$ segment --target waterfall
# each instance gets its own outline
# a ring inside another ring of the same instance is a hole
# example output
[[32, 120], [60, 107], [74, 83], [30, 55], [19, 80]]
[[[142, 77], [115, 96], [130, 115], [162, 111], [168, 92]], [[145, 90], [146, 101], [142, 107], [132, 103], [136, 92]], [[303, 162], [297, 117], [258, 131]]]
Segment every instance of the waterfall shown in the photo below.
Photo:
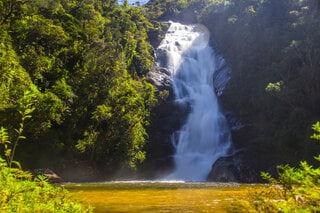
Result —
[[166, 180], [205, 181], [209, 173], [214, 162], [220, 157], [226, 155], [231, 146], [231, 137], [226, 120], [219, 106], [214, 86], [214, 78], [215, 72], [225, 65], [224, 59], [215, 55], [213, 49], [208, 45], [209, 35], [207, 28], [202, 25], [185, 25], [178, 23], [171, 23], [167, 33], [157, 50], [157, 54], [162, 55], [162, 59], [157, 65], [167, 68], [171, 72], [172, 85], [175, 97], [175, 102], [182, 107], [187, 107], [189, 113], [186, 121], [182, 128], [173, 134], [172, 138], [172, 142], [175, 148], [175, 153], [174, 157], [175, 167], [173, 172], [167, 176]]

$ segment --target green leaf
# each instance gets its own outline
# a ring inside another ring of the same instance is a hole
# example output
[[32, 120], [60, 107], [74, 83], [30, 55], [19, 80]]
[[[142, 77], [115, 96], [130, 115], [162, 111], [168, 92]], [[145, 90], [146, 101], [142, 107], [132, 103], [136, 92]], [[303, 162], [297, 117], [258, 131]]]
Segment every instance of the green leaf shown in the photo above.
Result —
[[14, 164], [20, 169], [22, 169], [20, 162], [16, 161], [15, 161], [10, 162]]
[[11, 151], [13, 150], [9, 149], [6, 149], [4, 154], [5, 154], [6, 157], [10, 157], [11, 155]]
[[312, 125], [312, 129], [317, 133], [315, 133], [310, 137], [313, 139], [320, 140], [320, 122], [315, 123], [317, 124]]

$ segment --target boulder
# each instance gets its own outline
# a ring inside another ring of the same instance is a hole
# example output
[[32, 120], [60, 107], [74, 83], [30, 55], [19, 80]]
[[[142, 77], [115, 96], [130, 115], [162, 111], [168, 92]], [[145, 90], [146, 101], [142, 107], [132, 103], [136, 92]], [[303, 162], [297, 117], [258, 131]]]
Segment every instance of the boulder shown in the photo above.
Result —
[[35, 169], [33, 170], [33, 174], [36, 176], [41, 175], [45, 176], [49, 181], [49, 182], [56, 183], [62, 182], [62, 180], [60, 176], [55, 173], [55, 172], [48, 168], [38, 168], [40, 169]]
[[165, 90], [172, 91], [171, 82], [170, 72], [165, 68], [157, 68], [156, 70], [152, 71], [150, 71], [147, 75], [147, 81], [155, 86], [158, 91], [162, 91]]
[[257, 171], [248, 159], [247, 160], [248, 154], [246, 151], [240, 151], [235, 154], [230, 156], [228, 156], [219, 158], [213, 165], [210, 173], [207, 178], [208, 181], [221, 182], [235, 182], [250, 183], [261, 182], [260, 173], [258, 170]]

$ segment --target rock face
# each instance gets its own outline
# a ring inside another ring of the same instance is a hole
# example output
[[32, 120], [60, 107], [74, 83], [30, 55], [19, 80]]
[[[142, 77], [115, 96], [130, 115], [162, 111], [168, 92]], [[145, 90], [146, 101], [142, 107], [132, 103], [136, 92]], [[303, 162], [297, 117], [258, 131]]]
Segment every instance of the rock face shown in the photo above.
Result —
[[54, 172], [52, 170], [48, 168], [38, 168], [40, 169], [36, 169], [32, 172], [35, 176], [39, 175], [42, 175], [46, 177], [51, 183], [57, 183], [62, 182], [62, 180], [60, 176], [59, 176]]
[[[190, 111], [190, 106], [184, 105], [180, 105], [174, 102], [174, 96], [171, 79], [171, 73], [166, 68], [168, 61], [166, 50], [160, 49], [156, 50], [157, 55], [158, 67], [151, 71], [147, 74], [148, 82], [155, 86], [158, 94], [160, 94], [167, 90], [167, 96], [163, 97], [160, 97], [160, 103], [152, 112], [152, 124], [149, 128], [149, 142], [146, 147], [147, 158], [141, 169], [146, 173], [145, 178], [151, 178], [165, 176], [173, 166], [173, 159], [172, 157], [175, 151], [171, 142], [172, 140], [172, 135], [183, 126]], [[229, 75], [231, 70], [226, 66], [225, 62], [221, 56], [215, 55], [217, 70], [213, 76], [214, 88], [218, 96], [222, 95], [223, 91], [226, 86], [229, 79], [230, 79]], [[230, 170], [231, 166], [230, 161], [229, 164], [226, 168], [222, 168], [222, 165], [219, 166], [220, 174], [219, 181], [238, 181], [239, 178], [233, 177], [232, 176], [235, 172]], [[217, 169], [216, 168], [212, 171], [215, 173]], [[221, 159], [218, 163], [223, 161]], [[160, 170], [161, 174], [158, 173]]]
[[[277, 174], [276, 167], [275, 159], [270, 154], [270, 149], [261, 145], [256, 142], [255, 135], [257, 131], [254, 126], [249, 124], [246, 122], [239, 119], [234, 112], [228, 112], [226, 114], [229, 126], [232, 134], [234, 154], [228, 156], [222, 157], [215, 162], [208, 177], [208, 181], [227, 182], [259, 183], [263, 181], [260, 175], [260, 171], [269, 172], [274, 178]], [[222, 100], [222, 105], [224, 105], [224, 101], [232, 97], [226, 97], [224, 92], [219, 98]]]
[[248, 160], [247, 152], [245, 151], [241, 151], [231, 156], [223, 157], [222, 157], [217, 160], [212, 167], [212, 169], [207, 179], [208, 181], [223, 182], [239, 182], [248, 183], [261, 182], [261, 179], [259, 173], [254, 169], [252, 168], [254, 167]]
[[[160, 178], [170, 172], [170, 170], [173, 166], [173, 161], [172, 157], [174, 153], [174, 149], [171, 140], [173, 133], [181, 128], [185, 121], [188, 110], [187, 107], [180, 106], [174, 102], [174, 94], [172, 89], [170, 72], [164, 68], [155, 68], [155, 70], [148, 73], [148, 82], [155, 86], [159, 97], [159, 105], [152, 110], [151, 118], [152, 122], [148, 129], [149, 135], [149, 141], [145, 147], [147, 155], [145, 161], [140, 169], [142, 172], [142, 178], [152, 179], [156, 178]], [[166, 95], [162, 96], [160, 94], [164, 92]], [[165, 57], [162, 60], [164, 64]]]
[[154, 71], [149, 72], [147, 75], [148, 82], [152, 84], [156, 87], [157, 91], [161, 91], [166, 90], [171, 91], [171, 83], [170, 72], [165, 68], [159, 68]]
[[[158, 48], [156, 52], [157, 57], [158, 67], [151, 71], [147, 74], [148, 82], [155, 86], [159, 97], [160, 104], [152, 110], [152, 123], [148, 130], [149, 136], [149, 142], [146, 146], [147, 159], [139, 170], [144, 172], [143, 178], [160, 178], [168, 173], [173, 166], [173, 160], [174, 148], [172, 144], [172, 135], [183, 126], [190, 110], [189, 106], [183, 106], [174, 102], [174, 96], [171, 79], [171, 73], [166, 69], [168, 62], [167, 54], [166, 50]], [[229, 126], [232, 131], [233, 139], [237, 138], [235, 142], [235, 150], [243, 150], [244, 146], [246, 151], [238, 152], [232, 156], [222, 157], [215, 162], [208, 177], [208, 181], [231, 182], [261, 182], [260, 175], [260, 168], [256, 168], [254, 163], [255, 159], [254, 153], [256, 152], [246, 148], [250, 147], [250, 143], [242, 143], [250, 141], [250, 137], [243, 125], [232, 112], [225, 113]], [[221, 56], [215, 55], [217, 63], [216, 66], [217, 69], [213, 77], [214, 89], [220, 99], [225, 99], [224, 91], [230, 78], [230, 70]], [[239, 133], [244, 132], [239, 140]]]
[[232, 159], [231, 159], [227, 157], [223, 157], [219, 159], [218, 159], [212, 167], [212, 169], [207, 179], [208, 181], [221, 182], [237, 182], [239, 181], [237, 177], [238, 175], [238, 171], [236, 171], [236, 166]]

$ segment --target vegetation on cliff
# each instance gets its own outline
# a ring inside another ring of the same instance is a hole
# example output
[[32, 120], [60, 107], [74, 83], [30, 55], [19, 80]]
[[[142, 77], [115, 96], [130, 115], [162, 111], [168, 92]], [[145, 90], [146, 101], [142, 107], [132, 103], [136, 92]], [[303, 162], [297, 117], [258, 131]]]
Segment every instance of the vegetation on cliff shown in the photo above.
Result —
[[305, 159], [315, 154], [320, 145], [309, 145], [310, 126], [320, 117], [319, 106], [320, 102], [319, 71], [319, 2], [314, 0], [295, 0], [287, 1], [265, 0], [194, 0], [190, 1], [182, 0], [152, 0], [144, 6], [130, 7], [126, 1], [120, 6], [113, 0], [51, 1], [35, 0], [31, 1], [13, 0], [0, 0], [0, 124], [6, 128], [11, 138], [18, 134], [15, 130], [19, 124], [23, 107], [28, 106], [32, 107], [32, 118], [25, 122], [25, 134], [27, 138], [17, 150], [17, 156], [27, 167], [58, 166], [65, 169], [68, 165], [83, 164], [107, 172], [123, 167], [135, 168], [145, 157], [144, 146], [148, 137], [146, 128], [150, 122], [150, 112], [156, 101], [153, 86], [146, 82], [145, 75], [153, 66], [153, 49], [150, 43], [156, 45], [159, 41], [159, 32], [162, 25], [156, 21], [174, 19], [187, 22], [199, 21], [208, 27], [212, 35], [211, 43], [226, 59], [232, 70], [231, 79], [221, 99], [225, 108], [234, 112], [242, 119], [246, 126], [246, 136], [235, 140], [243, 146], [251, 146], [273, 151], [269, 164]]
[[[10, 167], [19, 164], [12, 158], [15, 154], [26, 168], [55, 167], [62, 169], [85, 165], [107, 174], [124, 167], [134, 169], [144, 160], [146, 155], [144, 147], [148, 138], [147, 126], [150, 122], [152, 108], [157, 102], [153, 85], [146, 82], [146, 74], [154, 66], [152, 45], [158, 45], [162, 24], [157, 21], [172, 19], [185, 22], [200, 22], [208, 27], [212, 35], [211, 43], [226, 59], [232, 70], [231, 79], [221, 98], [224, 108], [235, 112], [245, 125], [245, 134], [236, 132], [234, 139], [237, 145], [244, 147], [254, 147], [266, 154], [261, 169], [267, 169], [279, 163], [297, 162], [301, 159], [309, 159], [319, 152], [319, 144], [309, 143], [310, 127], [316, 120], [320, 120], [320, 38], [319, 0], [309, 0], [152, 0], [144, 6], [130, 7], [125, 0], [123, 5], [118, 5], [115, 0], [0, 0], [0, 121], [1, 145], [0, 152], [6, 160], [6, 167], [2, 159], [0, 164], [2, 199], [1, 208], [10, 211], [26, 211], [15, 205], [18, 201], [11, 199], [13, 193], [19, 191], [49, 191], [48, 196], [52, 198], [61, 193], [62, 199], [53, 204], [52, 211], [67, 199], [61, 189], [52, 188], [44, 180], [31, 181], [31, 175]], [[283, 166], [278, 180], [265, 175], [271, 182], [283, 185], [283, 189], [276, 196], [287, 201], [288, 207], [272, 203], [267, 207], [291, 211], [292, 202], [300, 206], [308, 201], [319, 204], [318, 195], [314, 188], [319, 189], [319, 169], [302, 162], [300, 169]], [[39, 192], [31, 203], [47, 202], [39, 199], [44, 195]], [[40, 205], [29, 207], [36, 211], [41, 210]], [[15, 187], [5, 190], [10, 183]], [[319, 163], [318, 158], [310, 164]], [[76, 209], [83, 208], [74, 204]], [[317, 124], [315, 130], [320, 131]]]
[[[278, 178], [272, 178], [269, 173], [263, 173], [262, 177], [274, 186], [263, 192], [256, 192], [250, 201], [239, 201], [230, 212], [319, 212], [319, 182], [320, 174], [319, 163], [320, 157], [315, 157], [312, 161], [312, 156], [319, 154], [319, 144], [310, 143], [310, 127], [320, 116], [320, 80], [319, 63], [320, 59], [319, 26], [319, 1], [293, 0], [289, 1], [265, 0], [242, 0], [217, 1], [212, 0], [184, 1], [160, 1], [154, 0], [151, 5], [161, 5], [164, 10], [157, 13], [159, 18], [170, 16], [177, 20], [183, 20], [185, 13], [192, 9], [197, 20], [208, 27], [213, 37], [211, 43], [226, 59], [232, 69], [231, 80], [221, 98], [225, 108], [237, 113], [247, 127], [245, 131], [247, 136], [233, 139], [240, 144], [235, 144], [247, 148], [258, 147], [265, 152], [263, 164], [259, 163], [261, 171], [281, 162], [290, 163], [296, 163], [301, 159], [311, 159], [311, 164], [301, 160], [298, 167], [293, 167], [288, 165], [278, 166]], [[318, 122], [312, 126], [317, 133], [312, 136], [313, 139], [319, 139], [320, 126]], [[194, 1], [206, 5], [199, 8], [194, 6]], [[165, 10], [169, 5], [174, 5], [171, 9]], [[261, 156], [255, 158], [261, 159]]]
[[144, 145], [148, 136], [145, 128], [149, 123], [150, 110], [156, 102], [153, 86], [146, 82], [145, 75], [153, 65], [153, 49], [148, 40], [147, 34], [158, 30], [145, 17], [141, 8], [118, 4], [113, 0], [102, 1], [98, 0], [71, 1], [61, 0], [35, 0], [31, 1], [13, 0], [0, 0], [0, 125], [6, 128], [10, 137], [15, 137], [17, 133], [14, 129], [19, 125], [21, 108], [28, 105], [33, 107], [32, 118], [26, 121], [24, 127], [27, 138], [17, 150], [17, 158], [30, 168], [47, 166], [71, 167], [83, 160], [92, 167], [110, 171], [123, 166], [133, 168], [145, 159]]
[[281, 152], [296, 159], [306, 158], [314, 155], [319, 149], [318, 145], [311, 145], [309, 137], [311, 125], [319, 119], [320, 90], [319, 83], [320, 74], [319, 70], [320, 44], [318, 38], [320, 32], [318, 27], [320, 23], [318, 1], [282, 1], [269, 0], [265, 1], [229, 1], [228, 5], [223, 8], [223, 12], [216, 6], [209, 7], [202, 13], [201, 20], [209, 27], [214, 39], [213, 43], [227, 59], [233, 71], [231, 80], [225, 92], [224, 104], [226, 108], [233, 110], [238, 114], [251, 129], [251, 142], [270, 149], [279, 154], [279, 157], [284, 156]]
[[219, 53], [224, 56], [232, 70], [231, 78], [223, 94], [220, 98], [224, 108], [236, 113], [245, 125], [244, 129], [234, 133], [234, 140], [237, 146], [248, 147], [257, 151], [262, 151], [261, 163], [267, 161], [263, 169], [267, 169], [279, 163], [293, 162], [298, 163], [298, 159], [311, 159], [319, 149], [319, 145], [311, 143], [309, 138], [311, 125], [320, 119], [320, 89], [319, 85], [320, 79], [319, 65], [320, 57], [319, 26], [320, 22], [319, 13], [319, 1], [313, 0], [292, 0], [288, 1], [266, 0], [262, 1], [258, 0], [211, 0], [175, 1], [169, 0], [163, 1], [153, 0], [148, 4], [151, 9], [160, 6], [153, 14], [160, 19], [170, 17], [174, 20], [183, 21], [192, 14], [194, 18], [188, 21], [198, 21], [208, 27], [211, 34], [211, 43]]

